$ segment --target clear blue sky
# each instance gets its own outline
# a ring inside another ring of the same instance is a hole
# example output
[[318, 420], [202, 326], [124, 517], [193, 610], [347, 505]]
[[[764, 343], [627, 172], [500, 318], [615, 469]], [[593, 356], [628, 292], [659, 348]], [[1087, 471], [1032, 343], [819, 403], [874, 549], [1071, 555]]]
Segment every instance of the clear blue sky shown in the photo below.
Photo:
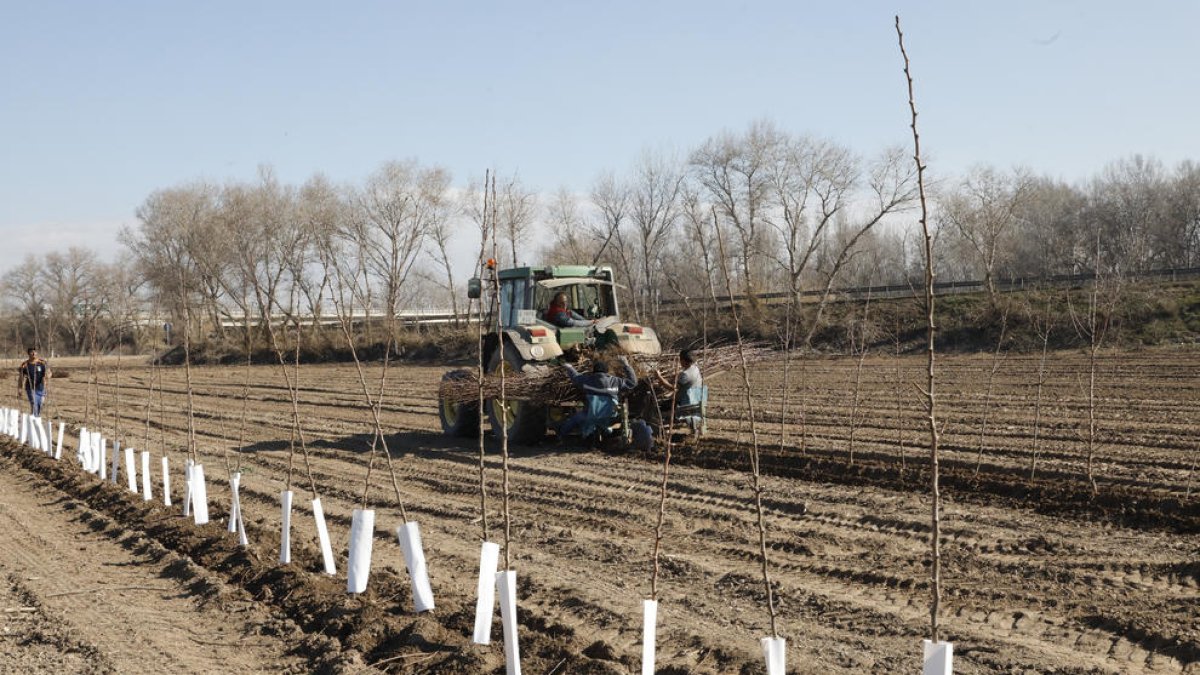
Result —
[[690, 149], [710, 135], [767, 117], [789, 131], [829, 136], [867, 154], [888, 144], [908, 142], [904, 93], [891, 17], [900, 11], [914, 68], [924, 141], [934, 170], [950, 175], [974, 163], [1019, 164], [1073, 181], [1089, 175], [1111, 160], [1134, 153], [1153, 154], [1169, 164], [1200, 156], [1200, 39], [1200, 2], [945, 2], [467, 2], [153, 1], [73, 2], [1, 0], [0, 10], [0, 273], [28, 253], [80, 243], [113, 255], [116, 230], [152, 190], [196, 178], [251, 180], [259, 163], [270, 163], [284, 180], [299, 182], [318, 170], [336, 181], [358, 181], [384, 160], [411, 157], [449, 167], [460, 184], [489, 165], [519, 171], [527, 183], [548, 193], [563, 185], [582, 192], [601, 170], [626, 168], [645, 146]]

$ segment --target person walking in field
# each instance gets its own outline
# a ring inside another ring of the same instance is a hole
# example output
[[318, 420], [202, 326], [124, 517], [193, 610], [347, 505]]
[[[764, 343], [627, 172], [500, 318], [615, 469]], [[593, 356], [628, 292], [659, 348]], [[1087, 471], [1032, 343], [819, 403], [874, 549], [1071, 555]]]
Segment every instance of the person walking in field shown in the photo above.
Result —
[[51, 375], [51, 371], [47, 362], [39, 357], [37, 349], [32, 347], [27, 350], [28, 359], [19, 366], [18, 383], [18, 396], [24, 393], [30, 404], [32, 416], [40, 416], [45, 398], [47, 385]]

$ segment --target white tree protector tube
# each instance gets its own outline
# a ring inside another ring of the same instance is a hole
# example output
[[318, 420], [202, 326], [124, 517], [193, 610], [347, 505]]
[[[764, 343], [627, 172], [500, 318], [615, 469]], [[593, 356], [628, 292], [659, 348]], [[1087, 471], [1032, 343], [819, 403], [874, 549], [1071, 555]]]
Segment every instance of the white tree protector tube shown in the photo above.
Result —
[[165, 456], [161, 458], [163, 491], [163, 502], [165, 506], [171, 506], [170, 484], [169, 463], [169, 459]]
[[125, 466], [127, 481], [127, 485], [130, 492], [138, 493], [136, 461], [135, 456], [135, 450], [131, 447], [124, 448]]
[[149, 451], [141, 451], [141, 480], [142, 494], [144, 501], [150, 501], [152, 498], [150, 469], [150, 455]]
[[54, 458], [57, 460], [61, 460], [62, 454], [63, 437], [65, 429], [65, 422], [59, 422], [58, 427], [57, 442], [54, 454]]
[[241, 476], [240, 472], [234, 472], [230, 479], [231, 504], [229, 511], [229, 516], [227, 524], [227, 531], [230, 533], [237, 533], [238, 508], [239, 510], [238, 490]]
[[101, 454], [101, 449], [102, 437], [101, 432], [93, 431], [91, 434], [91, 471], [96, 474], [101, 475], [101, 464], [105, 463], [105, 456]]
[[518, 637], [516, 586], [516, 572], [512, 570], [498, 572], [496, 577], [498, 589], [504, 637], [504, 647], [507, 675], [521, 675], [520, 663]]
[[26, 413], [22, 413], [20, 420], [20, 427], [18, 437], [18, 443], [24, 445], [27, 441], [28, 419], [29, 415]]
[[333, 576], [336, 575], [336, 567], [322, 504], [320, 498], [314, 498], [312, 501], [312, 510], [317, 530], [322, 553], [325, 574]]
[[923, 640], [923, 654], [924, 658], [922, 675], [952, 675], [953, 643], [940, 641], [935, 643], [929, 640]]
[[47, 418], [42, 421], [42, 434], [44, 445], [43, 449], [49, 456], [53, 456], [54, 452], [53, 439], [53, 422]]
[[51, 447], [49, 440], [49, 434], [47, 433], [46, 426], [47, 422], [40, 417], [36, 417], [36, 428], [40, 450], [49, 454]]
[[369, 578], [373, 541], [375, 514], [374, 510], [355, 509], [352, 513], [352, 518], [347, 566], [347, 593], [363, 593], [366, 589]]
[[490, 644], [492, 622], [494, 615], [496, 583], [499, 551], [499, 544], [492, 542], [484, 541], [481, 547], [479, 575], [477, 585], [477, 603], [474, 629], [473, 642], [477, 644], [486, 645]]
[[656, 625], [658, 604], [656, 600], [646, 599], [643, 604], [642, 675], [654, 675], [655, 671], [656, 649]]
[[31, 415], [29, 421], [31, 425], [29, 444], [34, 450], [43, 450], [40, 428], [40, 418]]
[[185, 465], [185, 495], [183, 503], [183, 514], [185, 518], [190, 515], [191, 511], [193, 491], [193, 483], [192, 479], [194, 467], [194, 460], [188, 458]]
[[281, 491], [281, 521], [282, 519], [279, 559], [280, 564], [291, 564], [290, 545], [290, 529], [292, 505], [294, 493], [290, 490]]
[[76, 458], [85, 471], [89, 470], [89, 464], [88, 459], [89, 455], [90, 435], [86, 427], [81, 427], [79, 433], [79, 443], [77, 447], [77, 451]]
[[243, 547], [248, 546], [248, 539], [244, 523], [244, 515], [240, 503], [240, 487], [241, 475], [239, 471], [237, 475], [237, 484], [235, 492], [235, 501], [237, 509], [237, 532], [239, 545]]
[[410, 578], [415, 611], [419, 613], [435, 609], [435, 604], [430, 582], [418, 523], [413, 520], [397, 528], [399, 543], [403, 553]]
[[202, 464], [195, 464], [192, 471], [192, 494], [194, 523], [197, 525], [203, 525], [209, 523], [209, 518], [205, 480], [203, 468]]
[[[93, 436], [94, 440], [93, 449], [94, 449], [93, 462], [94, 470], [102, 481], [106, 479], [107, 454], [107, 439], [102, 438], [97, 431]], [[111, 480], [115, 485], [119, 468], [119, 441], [114, 441], [112, 460]]]
[[761, 639], [767, 670], [767, 675], [786, 675], [786, 639], [781, 637], [769, 637]]

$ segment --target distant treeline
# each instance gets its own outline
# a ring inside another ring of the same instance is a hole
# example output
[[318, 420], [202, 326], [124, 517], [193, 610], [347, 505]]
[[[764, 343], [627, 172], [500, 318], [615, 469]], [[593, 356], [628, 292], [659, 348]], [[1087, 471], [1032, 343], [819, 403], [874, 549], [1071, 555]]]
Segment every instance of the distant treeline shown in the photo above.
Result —
[[[385, 163], [357, 185], [336, 185], [318, 174], [301, 185], [288, 185], [264, 168], [255, 181], [218, 184], [200, 181], [157, 189], [137, 210], [137, 224], [120, 235], [129, 253], [121, 266], [106, 265], [79, 247], [32, 257], [3, 276], [5, 339], [74, 354], [121, 345], [145, 350], [166, 340], [162, 325], [170, 322], [177, 342], [185, 329], [196, 341], [229, 338], [230, 318], [302, 313], [330, 316], [337, 310], [437, 308], [465, 314], [464, 278], [492, 253], [481, 226], [494, 209], [501, 264], [604, 262], [618, 271], [623, 312], [630, 318], [654, 325], [665, 320], [663, 302], [679, 301], [689, 321], [706, 320], [684, 300], [733, 295], [748, 297], [749, 317], [766, 333], [793, 344], [809, 342], [829, 323], [825, 315], [835, 287], [903, 284], [922, 275], [917, 247], [913, 163], [904, 150], [888, 147], [867, 158], [831, 140], [788, 133], [762, 121], [740, 132], [721, 132], [685, 153], [645, 152], [624, 172], [602, 172], [585, 193], [525, 185], [515, 173], [495, 177], [496, 199], [484, 214], [484, 180], [476, 176], [456, 185], [448, 170], [414, 160]], [[958, 177], [942, 176], [932, 193], [938, 280], [977, 279], [995, 300], [997, 279], [1089, 273], [1119, 291], [1130, 273], [1200, 265], [1200, 166], [1190, 160], [1170, 169], [1152, 158], [1137, 156], [1115, 161], [1084, 182], [1069, 183], [1020, 168], [977, 167]], [[786, 302], [755, 303], [762, 294], [783, 295]], [[250, 327], [262, 339], [264, 327]]]

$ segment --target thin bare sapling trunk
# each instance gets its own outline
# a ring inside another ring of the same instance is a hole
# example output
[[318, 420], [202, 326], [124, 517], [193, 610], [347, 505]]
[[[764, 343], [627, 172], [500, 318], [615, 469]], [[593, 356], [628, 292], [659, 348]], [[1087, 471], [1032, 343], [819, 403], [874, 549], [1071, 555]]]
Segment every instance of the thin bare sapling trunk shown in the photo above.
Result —
[[1049, 341], [1054, 327], [1054, 317], [1049, 297], [1047, 297], [1040, 319], [1034, 318], [1034, 329], [1041, 343], [1040, 357], [1037, 375], [1034, 407], [1035, 413], [1029, 475], [1030, 480], [1034, 480], [1036, 476], [1037, 463], [1041, 445], [1041, 425]]
[[983, 416], [978, 440], [976, 460], [973, 472], [973, 478], [977, 478], [981, 470], [989, 423], [996, 376], [1006, 356], [1004, 349], [1006, 339], [1009, 307], [1005, 302], [1001, 312], [1001, 325], [995, 348], [992, 355], [985, 394]]
[[[753, 498], [757, 524], [762, 581], [767, 599], [772, 637], [779, 637], [777, 614], [774, 592], [770, 577], [765, 516], [762, 500], [763, 488], [761, 482], [759, 449], [760, 442], [754, 398], [740, 325], [740, 317], [736, 302], [730, 301], [730, 313], [734, 326], [740, 361], [740, 370], [742, 377], [752, 442], [750, 456]], [[714, 222], [720, 255], [720, 265], [729, 296], [733, 297], [732, 278], [728, 266], [728, 261], [718, 219], [714, 217]]]
[[[856, 434], [860, 421], [861, 385], [863, 365], [868, 352], [867, 348], [869, 313], [871, 298], [870, 291], [868, 291], [863, 310], [858, 339], [858, 358], [856, 363], [850, 419], [847, 466], [852, 466], [854, 462]], [[851, 328], [851, 353], [854, 353], [856, 341]]]
[[927, 342], [927, 369], [926, 386], [922, 393], [926, 404], [930, 451], [931, 523], [930, 543], [931, 551], [930, 578], [931, 582], [930, 639], [935, 643], [939, 641], [939, 615], [941, 599], [941, 561], [940, 538], [941, 500], [939, 484], [939, 433], [937, 418], [935, 337], [937, 332], [935, 323], [933, 237], [929, 226], [924, 177], [925, 166], [921, 161], [920, 138], [917, 126], [917, 116], [909, 58], [905, 49], [899, 16], [894, 17], [899, 47], [903, 61], [914, 146], [913, 158], [916, 166], [921, 217], [920, 222], [924, 239], [923, 247], [925, 268], [924, 284]]

